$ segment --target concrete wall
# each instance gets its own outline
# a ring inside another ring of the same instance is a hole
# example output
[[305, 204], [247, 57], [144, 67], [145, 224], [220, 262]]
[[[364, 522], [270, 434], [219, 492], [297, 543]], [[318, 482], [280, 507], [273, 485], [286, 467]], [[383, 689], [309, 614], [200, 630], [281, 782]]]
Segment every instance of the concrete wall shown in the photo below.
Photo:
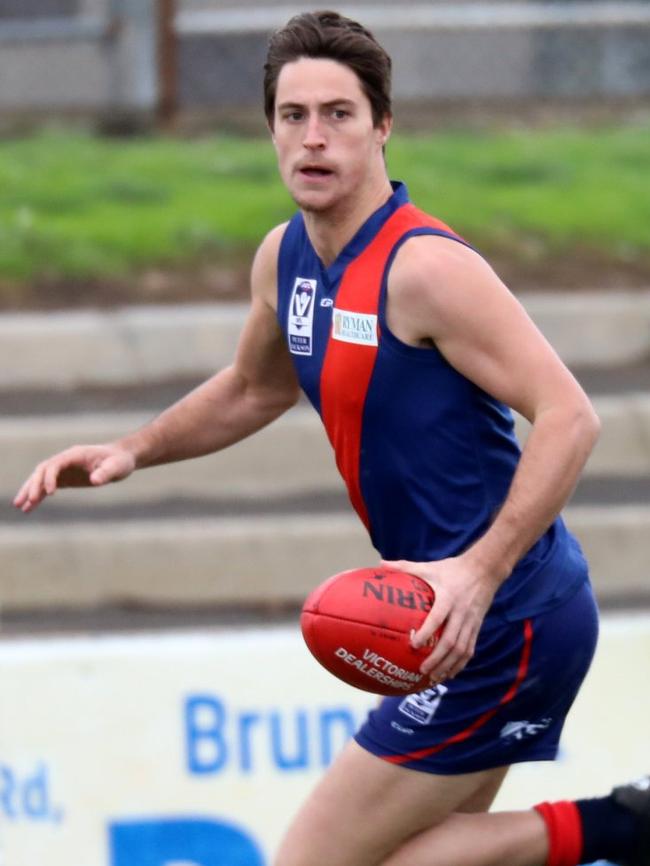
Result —
[[[575, 28], [566, 33], [560, 30], [500, 29], [425, 31], [376, 29], [376, 35], [394, 59], [393, 91], [395, 100], [474, 100], [478, 98], [504, 100], [535, 98], [616, 98], [650, 93], [650, 25], [645, 28]], [[263, 61], [267, 38], [265, 33], [256, 33], [218, 35], [206, 33], [202, 35], [185, 35], [180, 44], [179, 82], [182, 105], [187, 107], [256, 104], [260, 101]]]
[[[0, 453], [8, 456], [0, 476], [0, 613], [19, 622], [26, 612], [71, 611], [79, 617], [92, 610], [176, 610], [201, 607], [299, 604], [317, 581], [354, 564], [377, 562], [360, 522], [351, 514], [321, 423], [310, 408], [300, 405], [267, 429], [221, 453], [198, 460], [150, 469], [125, 482], [98, 490], [65, 491], [27, 518], [10, 507], [14, 493], [40, 459], [74, 443], [110, 441], [141, 425], [186, 389], [176, 389], [178, 376], [197, 382], [229, 362], [246, 312], [243, 305], [126, 310], [101, 313], [27, 314], [0, 317]], [[650, 520], [650, 292], [600, 294], [583, 292], [573, 295], [523, 295], [524, 306], [562, 357], [598, 389], [592, 396], [603, 425], [601, 439], [565, 518], [585, 547], [599, 599], [610, 604], [649, 602]], [[169, 397], [152, 399], [151, 391], [167, 380]], [[89, 395], [102, 396], [104, 409], [90, 408]]]
[[117, 0], [37, 0], [33, 0], [23, 11], [7, 0], [0, 2], [0, 59], [0, 111], [19, 113], [69, 111], [100, 115], [111, 109], [149, 113], [154, 109], [157, 99], [156, 36], [154, 25], [155, 0], [121, 0], [128, 14], [116, 18]]
[[[438, 25], [430, 10], [437, 5], [449, 13], [471, 4], [429, 4], [404, 4], [403, 24], [392, 20], [382, 27], [379, 6], [369, 3], [343, 4], [340, 8], [362, 18], [366, 6], [370, 25], [394, 58], [394, 93], [396, 100], [517, 100], [539, 98], [579, 99], [639, 97], [650, 93], [650, 16], [646, 24], [626, 25], [623, 18], [607, 26], [586, 23], [569, 26], [467, 26], [457, 23]], [[59, 109], [101, 113], [112, 108], [151, 112], [158, 98], [154, 0], [0, 0], [0, 109], [18, 112]], [[299, 8], [319, 8], [320, 2], [280, 8], [275, 4], [249, 0], [236, 6], [215, 0], [179, 0], [178, 92], [181, 109], [258, 106], [260, 100], [262, 68], [268, 32]], [[44, 18], [67, 26], [75, 13], [106, 30], [82, 37], [60, 32], [34, 40], [12, 37], [16, 26]], [[196, 32], [196, 13], [224, 11], [229, 6], [231, 15], [242, 15], [246, 32]], [[408, 14], [409, 9], [428, 23], [418, 28]], [[121, 25], [113, 30], [109, 26], [119, 11]], [[535, 5], [522, 3], [517, 8]]]
[[0, 19], [24, 19], [28, 17], [53, 17], [79, 14], [80, 0], [0, 0]]

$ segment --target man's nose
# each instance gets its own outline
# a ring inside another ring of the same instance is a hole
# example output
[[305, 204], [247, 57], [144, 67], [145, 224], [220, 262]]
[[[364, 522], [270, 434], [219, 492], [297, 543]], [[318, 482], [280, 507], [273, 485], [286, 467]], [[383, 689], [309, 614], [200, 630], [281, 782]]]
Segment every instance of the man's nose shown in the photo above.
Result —
[[308, 121], [303, 140], [303, 147], [310, 149], [320, 149], [324, 147], [326, 142], [322, 121], [318, 116], [312, 116]]

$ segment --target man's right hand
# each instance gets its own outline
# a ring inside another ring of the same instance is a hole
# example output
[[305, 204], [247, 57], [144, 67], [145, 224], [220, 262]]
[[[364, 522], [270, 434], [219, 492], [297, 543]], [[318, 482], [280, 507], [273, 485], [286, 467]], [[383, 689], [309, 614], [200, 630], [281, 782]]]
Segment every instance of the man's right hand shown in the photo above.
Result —
[[121, 480], [130, 475], [136, 467], [135, 457], [129, 450], [119, 445], [81, 445], [72, 447], [49, 458], [38, 465], [21, 487], [14, 500], [13, 505], [27, 513], [37, 507], [45, 497], [54, 494], [57, 489], [67, 487], [94, 487]]

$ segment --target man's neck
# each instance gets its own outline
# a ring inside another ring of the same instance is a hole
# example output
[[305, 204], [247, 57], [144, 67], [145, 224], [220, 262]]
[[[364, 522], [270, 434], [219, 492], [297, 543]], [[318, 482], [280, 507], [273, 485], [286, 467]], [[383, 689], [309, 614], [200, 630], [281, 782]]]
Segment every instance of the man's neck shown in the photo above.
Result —
[[333, 263], [341, 251], [370, 216], [378, 209], [385, 204], [393, 193], [389, 180], [385, 177], [385, 182], [378, 185], [371, 195], [365, 196], [362, 203], [349, 199], [332, 209], [324, 212], [310, 211], [303, 211], [306, 230], [313, 247], [326, 268]]

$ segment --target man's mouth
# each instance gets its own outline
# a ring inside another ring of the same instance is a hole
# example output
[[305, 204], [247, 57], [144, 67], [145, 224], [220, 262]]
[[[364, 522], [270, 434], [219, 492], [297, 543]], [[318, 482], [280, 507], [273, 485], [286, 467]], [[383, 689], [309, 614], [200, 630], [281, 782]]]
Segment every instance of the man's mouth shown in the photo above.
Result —
[[299, 173], [304, 176], [310, 178], [320, 178], [327, 177], [333, 174], [332, 170], [327, 168], [316, 166], [304, 166], [299, 169]]

